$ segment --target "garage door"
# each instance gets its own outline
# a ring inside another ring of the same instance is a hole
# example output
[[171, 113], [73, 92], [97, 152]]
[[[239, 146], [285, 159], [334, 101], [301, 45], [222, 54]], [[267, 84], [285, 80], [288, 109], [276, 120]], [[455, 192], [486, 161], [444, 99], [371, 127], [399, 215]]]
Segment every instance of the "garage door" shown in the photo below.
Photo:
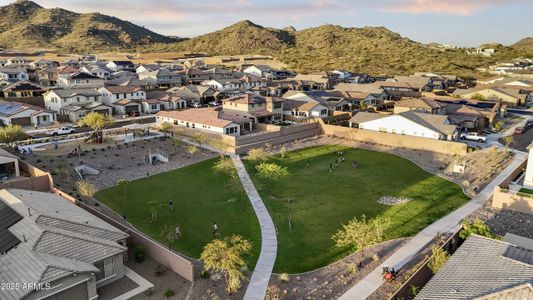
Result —
[[137, 105], [132, 105], [134, 106], [126, 106], [125, 109], [127, 114], [131, 113], [132, 112], [138, 112], [138, 110], [139, 110]]
[[79, 300], [83, 300], [88, 299], [87, 287], [87, 283], [86, 282], [82, 282], [82, 283], [62, 291], [49, 297], [43, 299], [48, 300], [70, 300], [74, 299]]
[[11, 119], [11, 123], [14, 125], [28, 126], [31, 125], [31, 117], [26, 117], [22, 118], [13, 118]]
[[94, 112], [102, 114], [109, 114], [109, 110], [94, 110]]

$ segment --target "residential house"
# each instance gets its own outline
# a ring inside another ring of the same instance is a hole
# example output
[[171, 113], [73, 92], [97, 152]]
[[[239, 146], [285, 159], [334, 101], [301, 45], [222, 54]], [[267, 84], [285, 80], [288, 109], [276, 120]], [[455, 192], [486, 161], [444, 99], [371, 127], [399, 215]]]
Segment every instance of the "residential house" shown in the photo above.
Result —
[[3, 59], [0, 59], [0, 67], [3, 67], [7, 65], [7, 60]]
[[273, 123], [283, 121], [283, 104], [284, 100], [280, 98], [270, 97], [265, 97], [250, 93], [240, 95], [222, 100], [222, 106], [224, 113], [238, 116], [250, 119], [255, 123]]
[[98, 91], [101, 95], [99, 99], [99, 102], [103, 103], [110, 106], [116, 102], [120, 100], [125, 99], [139, 101], [146, 100], [147, 98], [146, 92], [142, 90], [139, 86], [134, 86], [128, 85], [130, 86], [108, 86], [99, 88]]
[[158, 123], [167, 122], [177, 126], [184, 127], [209, 132], [228, 135], [237, 136], [241, 135], [241, 128], [248, 125], [251, 131], [252, 126], [252, 122], [245, 118], [224, 113], [220, 107], [211, 108], [198, 108], [181, 111], [161, 111], [156, 114], [156, 122]]
[[[3, 149], [0, 149], [0, 173], [1, 177], [0, 179], [2, 183], [6, 183], [13, 180], [19, 180], [21, 175], [19, 163], [19, 157]], [[9, 237], [2, 231], [2, 236], [3, 238], [0, 243], [0, 248], [7, 248], [3, 244], [5, 237]], [[2, 204], [0, 201], [0, 212], [5, 213], [2, 209]], [[0, 230], [3, 230], [2, 226], [0, 226]], [[4, 218], [6, 217], [3, 213], [2, 216]], [[1, 289], [0, 294], [1, 296]]]
[[44, 59], [39, 59], [41, 60], [37, 60], [30, 63], [30, 67], [38, 69], [54, 68], [59, 67], [60, 64], [56, 61]]
[[99, 113], [105, 115], [112, 115], [113, 111], [112, 107], [99, 102], [93, 101], [94, 102], [73, 103], [62, 107], [60, 111], [60, 115], [68, 115], [70, 121], [75, 123], [77, 122], [89, 113], [94, 112]]
[[121, 77], [113, 79], [107, 80], [103, 83], [107, 86], [138, 86], [142, 88], [143, 90], [147, 90], [155, 88], [155, 86], [145, 80], [142, 80], [135, 77], [131, 77], [125, 76], [126, 77]]
[[69, 59], [61, 63], [61, 65], [76, 68], [80, 68], [80, 61], [78, 60], [73, 59]]
[[163, 91], [152, 91], [147, 93], [147, 100], [156, 100], [162, 104], [163, 110], [173, 110], [186, 109], [188, 104], [186, 99], [182, 98], [179, 94], [175, 92]]
[[24, 98], [41, 96], [46, 90], [46, 89], [39, 85], [35, 83], [31, 82], [27, 80], [23, 80], [9, 84], [1, 88], [3, 98]]
[[388, 84], [388, 82], [393, 82], [406, 84], [403, 87], [398, 85], [396, 86], [399, 87], [406, 88], [418, 92], [424, 92], [424, 91], [428, 92], [432, 91], [433, 85], [432, 77], [420, 76], [395, 76], [394, 78], [390, 78], [386, 80], [384, 84]]
[[329, 94], [334, 97], [343, 98], [350, 102], [352, 104], [352, 108], [356, 108], [363, 109], [370, 107], [376, 107], [378, 104], [383, 103], [387, 96], [386, 92], [382, 90], [376, 93], [368, 92], [362, 92], [340, 91], [334, 90], [332, 91], [328, 91]]
[[100, 78], [105, 79], [109, 78], [111, 76], [112, 72], [109, 68], [95, 64], [93, 65], [88, 65], [81, 68], [81, 71], [84, 72], [91, 74]]
[[206, 81], [202, 82], [202, 85], [207, 86], [209, 86], [218, 91], [222, 92], [236, 90], [243, 88], [243, 82], [237, 79], [213, 79]]
[[198, 85], [205, 81], [209, 80], [211, 79], [210, 74], [201, 69], [192, 68], [182, 71], [181, 73], [186, 77], [186, 81], [190, 84], [194, 85]]
[[325, 118], [329, 116], [329, 111], [327, 107], [323, 105], [318, 102], [311, 102], [296, 100], [286, 99], [283, 104], [283, 114], [288, 118], [302, 119], [315, 118]]
[[528, 147], [528, 158], [524, 179], [523, 186], [528, 189], [533, 189], [533, 141]]
[[255, 76], [260, 77], [266, 78], [268, 74], [271, 74], [273, 70], [272, 69], [270, 66], [266, 65], [253, 65], [244, 69], [243, 72], [246, 74], [250, 74]]
[[151, 72], [156, 71], [162, 68], [161, 65], [157, 64], [141, 64], [136, 68], [136, 72], [137, 74], [147, 72]]
[[144, 80], [149, 84], [153, 85], [157, 87], [165, 87], [169, 88], [174, 87], [178, 87], [182, 85], [182, 77], [180, 74], [171, 71], [167, 69], [162, 68], [155, 71], [139, 73], [138, 75], [140, 80]]
[[48, 68], [37, 71], [37, 80], [41, 85], [46, 86], [55, 86], [57, 83], [60, 76], [65, 77], [70, 76], [68, 75], [74, 74], [80, 71], [79, 69], [68, 67], [63, 66], [59, 67]]
[[71, 74], [58, 74], [58, 85], [64, 88], [92, 88], [92, 87], [96, 88], [104, 86], [104, 79], [86, 72], [79, 71], [79, 72]]
[[29, 66], [32, 61], [32, 60], [27, 58], [21, 57], [14, 57], [7, 59], [7, 64], [5, 65], [18, 66]]
[[129, 71], [134, 70], [135, 70], [135, 65], [130, 61], [109, 61], [105, 66], [114, 72], [125, 70]]
[[408, 98], [395, 102], [394, 107], [394, 113], [397, 114], [407, 111], [414, 111], [432, 114], [446, 114], [446, 103], [438, 102], [428, 98], [423, 97], [421, 98]]
[[334, 83], [334, 76], [333, 75], [326, 72], [321, 72], [323, 73], [313, 74], [298, 74], [292, 79], [296, 80], [300, 80], [309, 81], [313, 82], [312, 87], [312, 89], [319, 90], [331, 89], [333, 87]]
[[492, 239], [473, 234], [468, 238], [431, 279], [415, 296], [414, 300], [447, 299], [451, 300], [468, 299], [486, 300], [493, 299], [533, 299], [533, 240], [508, 233], [503, 240]]
[[95, 102], [99, 102], [101, 95], [96, 89], [52, 89], [43, 94], [44, 97], [45, 107], [50, 110], [60, 113], [62, 108], [71, 104], [75, 104]]
[[189, 85], [176, 88], [172, 88], [166, 91], [172, 92], [179, 96], [183, 99], [185, 99], [189, 105], [195, 103], [206, 104], [212, 101], [218, 100], [220, 97], [220, 92], [218, 92], [210, 86], [194, 85]]
[[249, 74], [245, 74], [241, 77], [237, 79], [242, 83], [242, 88], [246, 89], [246, 90], [255, 88], [266, 87], [268, 82], [264, 79], [260, 77], [253, 75]]
[[471, 89], [458, 89], [453, 93], [464, 99], [486, 100], [489, 101], [501, 102], [513, 107], [524, 105], [529, 102], [533, 101], [533, 90], [526, 87], [520, 87], [499, 85], [497, 86], [486, 87], [482, 86]]
[[332, 114], [335, 112], [346, 112], [352, 110], [352, 103], [345, 99], [341, 97], [337, 97], [332, 95], [325, 91], [317, 90], [315, 91], [290, 91], [284, 94], [283, 98], [308, 102], [314, 102], [319, 103], [328, 108], [328, 109]]
[[457, 131], [457, 127], [451, 123], [447, 116], [423, 113], [412, 111], [406, 111], [399, 114], [386, 115], [375, 113], [359, 112], [350, 119], [350, 127], [356, 127], [361, 129], [377, 131], [387, 133], [406, 135], [438, 140], [454, 140]]
[[4, 80], [11, 83], [19, 81], [28, 80], [29, 76], [25, 68], [15, 67], [0, 67], [0, 80]]
[[223, 80], [228, 79], [232, 79], [234, 74], [233, 71], [225, 68], [218, 67], [214, 67], [209, 69], [203, 70], [205, 71], [203, 72], [208, 74], [210, 79], [218, 79]]
[[8, 300], [25, 299], [95, 299], [99, 297], [97, 289], [123, 278], [125, 270], [124, 263], [126, 259], [126, 241], [128, 234], [114, 227], [74, 204], [57, 195], [50, 193], [16, 189], [0, 189], [0, 210], [3, 216], [0, 226], [2, 233], [0, 248], [0, 281], [4, 283], [21, 283], [18, 288], [0, 290], [0, 298]]
[[17, 102], [8, 101], [0, 100], [0, 120], [4, 126], [9, 125], [33, 126], [42, 125], [48, 125], [54, 122], [56, 118], [54, 111], [45, 109], [28, 104], [24, 104]]

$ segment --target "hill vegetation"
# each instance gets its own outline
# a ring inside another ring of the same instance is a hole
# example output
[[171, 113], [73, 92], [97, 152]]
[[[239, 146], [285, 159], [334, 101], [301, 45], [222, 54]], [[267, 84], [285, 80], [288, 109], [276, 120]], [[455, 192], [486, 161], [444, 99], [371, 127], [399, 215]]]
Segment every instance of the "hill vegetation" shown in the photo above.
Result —
[[175, 39], [161, 35], [126, 21], [97, 13], [81, 14], [58, 8], [46, 9], [31, 1], [21, 0], [0, 8], [0, 48], [13, 49], [43, 48], [48, 49], [52, 48], [75, 51], [102, 49], [114, 49], [165, 42], [175, 42]]
[[264, 27], [246, 20], [217, 31], [189, 39], [163, 36], [126, 21], [97, 13], [81, 14], [57, 8], [53, 9], [46, 9], [31, 1], [20, 0], [7, 6], [0, 7], [0, 48], [11, 49], [57, 49], [73, 52], [99, 51], [103, 52], [116, 50], [144, 52], [183, 52], [204, 53], [208, 55], [231, 55], [254, 54], [270, 55], [287, 64], [290, 68], [300, 72], [309, 72], [340, 68], [380, 75], [408, 74], [417, 71], [426, 71], [452, 73], [464, 76], [475, 75], [477, 67], [485, 67], [496, 62], [522, 57], [533, 57], [533, 38], [527, 38], [510, 47], [498, 45], [496, 54], [489, 58], [466, 54], [464, 49], [442, 49], [437, 45], [419, 43], [404, 37], [383, 27], [345, 28], [333, 25], [325, 25], [298, 31], [293, 27], [278, 29]]

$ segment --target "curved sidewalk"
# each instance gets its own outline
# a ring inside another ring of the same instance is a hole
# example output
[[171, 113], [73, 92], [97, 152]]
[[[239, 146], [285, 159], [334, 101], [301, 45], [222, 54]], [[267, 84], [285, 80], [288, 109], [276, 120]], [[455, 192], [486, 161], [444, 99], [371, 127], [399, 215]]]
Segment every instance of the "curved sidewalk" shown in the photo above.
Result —
[[492, 196], [495, 187], [501, 183], [506, 178], [527, 159], [527, 154], [519, 151], [513, 151], [516, 155], [514, 159], [509, 166], [505, 169], [482, 190], [466, 204], [430, 225], [417, 234], [374, 270], [338, 299], [345, 300], [366, 299], [383, 284], [382, 275], [382, 268], [385, 266], [393, 267], [398, 270], [408, 262], [439, 233], [446, 233], [458, 228], [462, 219], [466, 217], [485, 204]]
[[248, 300], [260, 300], [264, 299], [271, 276], [277, 253], [277, 240], [275, 226], [269, 213], [247, 172], [239, 156], [234, 154], [230, 154], [236, 168], [238, 175], [252, 205], [260, 224], [261, 232], [261, 251], [256, 265], [243, 299]]

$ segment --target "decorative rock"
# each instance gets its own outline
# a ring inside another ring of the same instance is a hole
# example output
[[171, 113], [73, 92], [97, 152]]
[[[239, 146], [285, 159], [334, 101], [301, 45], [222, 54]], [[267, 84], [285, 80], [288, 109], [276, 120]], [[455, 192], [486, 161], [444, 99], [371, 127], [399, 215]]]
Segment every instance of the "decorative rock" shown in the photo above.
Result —
[[414, 199], [410, 198], [402, 198], [390, 196], [381, 196], [377, 201], [378, 203], [386, 205], [399, 205], [404, 204]]

